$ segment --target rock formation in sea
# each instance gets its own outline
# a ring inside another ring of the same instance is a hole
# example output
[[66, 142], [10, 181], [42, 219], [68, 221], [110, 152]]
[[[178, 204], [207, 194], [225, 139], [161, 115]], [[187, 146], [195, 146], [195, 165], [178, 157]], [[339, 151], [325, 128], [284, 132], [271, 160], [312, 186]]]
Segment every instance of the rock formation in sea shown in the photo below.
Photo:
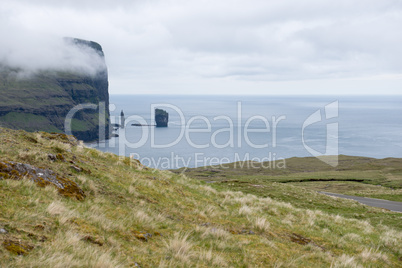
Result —
[[123, 111], [122, 109], [120, 116], [120, 127], [123, 128], [125, 127], [125, 116]]
[[159, 109], [155, 109], [155, 117], [156, 127], [167, 127], [168, 125], [168, 114], [165, 110]]

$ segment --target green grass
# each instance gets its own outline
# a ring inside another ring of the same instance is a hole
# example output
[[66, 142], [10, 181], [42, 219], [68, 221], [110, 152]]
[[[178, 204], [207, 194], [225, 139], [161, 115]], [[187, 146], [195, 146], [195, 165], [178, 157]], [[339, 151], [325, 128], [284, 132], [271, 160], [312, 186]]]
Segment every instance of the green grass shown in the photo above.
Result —
[[354, 201], [348, 201], [350, 205], [340, 206], [333, 200], [338, 200], [315, 192], [322, 191], [398, 201], [402, 201], [402, 159], [396, 159], [392, 158], [380, 159], [346, 156], [341, 155], [339, 159], [339, 165], [334, 168], [313, 157], [303, 158], [294, 158], [286, 159], [284, 168], [274, 168], [274, 163], [246, 163], [242, 162], [228, 164], [223, 166], [203, 167], [191, 169], [181, 169], [173, 171], [178, 173], [183, 172], [188, 176], [207, 182], [216, 189], [238, 191], [263, 197], [268, 197], [289, 203], [298, 208], [317, 209], [335, 215], [340, 215], [350, 218], [368, 220], [374, 225], [385, 224], [402, 230], [402, 218], [400, 213], [387, 212], [383, 210], [362, 205]]
[[49, 120], [43, 116], [26, 113], [11, 112], [0, 117], [0, 124], [6, 127], [22, 128], [28, 131], [36, 131], [40, 129], [44, 131], [53, 132], [61, 132], [61, 130], [51, 125]]
[[42, 109], [49, 106], [53, 106], [68, 105], [70, 102], [70, 97], [58, 83], [55, 75], [41, 75], [41, 74], [30, 77], [18, 77], [16, 73], [11, 73], [6, 70], [0, 70], [0, 91], [1, 95], [0, 102], [0, 107], [19, 107], [25, 109], [36, 109], [34, 110]]
[[335, 167], [330, 166], [313, 157], [297, 158], [291, 158], [283, 160], [285, 163], [278, 168], [276, 164], [268, 162], [261, 163], [255, 162], [239, 162], [213, 167], [203, 167], [185, 170], [183, 169], [176, 170], [175, 172], [184, 172], [195, 178], [207, 181], [236, 180], [255, 180], [271, 182], [288, 183], [315, 182], [344, 182], [348, 181], [353, 182], [359, 182], [365, 184], [378, 185], [392, 189], [402, 189], [402, 159], [394, 158], [377, 159], [364, 157], [358, 157], [339, 155], [339, 165]]
[[[305, 187], [295, 184], [287, 184], [275, 183], [258, 180], [250, 180], [244, 179], [243, 181], [214, 183], [210, 185], [216, 189], [223, 190], [240, 191], [247, 194], [252, 194], [261, 197], [267, 197], [284, 202], [289, 203], [298, 208], [318, 210], [334, 215], [340, 215], [349, 218], [362, 220], [366, 220], [375, 226], [383, 224], [402, 230], [402, 217], [401, 213], [384, 211], [385, 210], [367, 206], [351, 200], [345, 200], [324, 195]], [[337, 193], [346, 193], [339, 191]], [[399, 200], [400, 196], [395, 199]]]
[[[100, 101], [107, 101], [104, 99], [107, 95], [107, 87], [96, 88], [97, 83], [103, 85], [107, 84], [107, 76], [100, 78], [91, 77], [84, 74], [68, 72], [46, 71], [40, 71], [33, 73], [26, 73], [18, 69], [12, 69], [0, 64], [0, 126], [16, 129], [23, 129], [27, 131], [35, 131], [60, 132], [64, 129], [64, 118], [73, 107], [79, 104], [90, 103], [98, 105]], [[96, 111], [87, 109], [76, 114], [73, 123], [73, 129], [76, 135], [80, 135], [81, 138], [95, 139], [96, 127], [98, 124], [98, 116], [95, 115]], [[109, 115], [107, 110], [107, 115], [106, 122], [109, 123]]]
[[[268, 192], [257, 190], [262, 188], [248, 183], [227, 182], [208, 184], [181, 174], [147, 168], [134, 160], [87, 148], [76, 142], [70, 142], [62, 136], [45, 133], [30, 133], [0, 128], [0, 162], [14, 161], [52, 170], [58, 174], [78, 183], [87, 196], [81, 201], [59, 195], [55, 187], [49, 186], [42, 189], [27, 179], [11, 180], [0, 174], [0, 226], [9, 233], [0, 235], [0, 267], [134, 267], [138, 265], [142, 267], [332, 267], [399, 267], [402, 256], [402, 233], [396, 223], [391, 221], [380, 224], [367, 218], [367, 214], [392, 217], [396, 214], [377, 209], [369, 209], [351, 201], [318, 195], [314, 191], [288, 184], [273, 182], [263, 186], [272, 187]], [[325, 211], [330, 206], [337, 207], [340, 212], [348, 207], [359, 209], [360, 216], [350, 216]], [[324, 207], [309, 208], [308, 201], [323, 201]], [[54, 161], [50, 160], [48, 154], [60, 154], [64, 157]], [[299, 206], [290, 203], [293, 197], [305, 203]], [[82, 172], [77, 172], [71, 165], [81, 168]], [[287, 200], [281, 201], [286, 196]]]
[[90, 126], [87, 124], [89, 123], [82, 120], [77, 119], [73, 119], [71, 123], [71, 127], [73, 131], [86, 131], [90, 129]]
[[402, 202], [402, 189], [394, 189], [378, 185], [373, 185], [365, 183], [354, 182], [348, 181], [333, 181], [321, 182], [305, 182], [291, 183], [292, 185], [318, 191], [324, 191], [349, 195], [368, 197], [388, 200]]

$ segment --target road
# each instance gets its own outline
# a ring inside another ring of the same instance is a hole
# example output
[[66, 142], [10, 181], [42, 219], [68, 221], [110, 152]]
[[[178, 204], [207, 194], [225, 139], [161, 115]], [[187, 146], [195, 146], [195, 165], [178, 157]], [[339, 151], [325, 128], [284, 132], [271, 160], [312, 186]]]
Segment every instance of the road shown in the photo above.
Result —
[[402, 202], [391, 201], [379, 199], [370, 198], [355, 196], [345, 195], [333, 193], [319, 191], [319, 193], [325, 194], [331, 196], [339, 197], [342, 198], [351, 199], [357, 201], [361, 203], [369, 206], [387, 209], [392, 211], [401, 212], [402, 212]]

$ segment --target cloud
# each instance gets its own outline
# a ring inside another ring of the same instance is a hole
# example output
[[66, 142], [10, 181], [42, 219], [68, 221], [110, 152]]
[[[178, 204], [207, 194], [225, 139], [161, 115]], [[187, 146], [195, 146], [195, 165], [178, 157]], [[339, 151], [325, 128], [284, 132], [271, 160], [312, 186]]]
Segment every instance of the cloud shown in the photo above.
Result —
[[[335, 79], [356, 79], [376, 77], [394, 77], [402, 72], [402, 32], [398, 29], [402, 22], [402, 2], [395, 0], [353, 0], [326, 1], [308, 0], [304, 1], [226, 0], [217, 1], [207, 0], [198, 0], [107, 1], [65, 1], [61, 4], [53, 1], [18, 1], [5, 0], [0, 9], [0, 34], [13, 41], [10, 45], [17, 51], [33, 40], [40, 37], [30, 49], [38, 55], [43, 55], [44, 59], [39, 61], [26, 54], [13, 54], [16, 60], [46, 65], [58, 55], [46, 55], [46, 51], [42, 51], [43, 42], [59, 47], [46, 36], [70, 36], [97, 41], [103, 46], [109, 70], [112, 90], [115, 83], [122, 92], [146, 89], [153, 92], [163, 92], [163, 87], [175, 88], [181, 92], [193, 82], [212, 87], [211, 92], [215, 91], [229, 80], [241, 84], [245, 82], [252, 86], [256, 83]], [[394, 87], [401, 86], [400, 80], [394, 80]], [[1, 55], [5, 54], [1, 44]], [[214, 83], [219, 86], [210, 86]]]
[[39, 31], [34, 31], [26, 28], [25, 25], [19, 25], [2, 16], [1, 22], [0, 33], [3, 37], [0, 43], [0, 64], [23, 69], [27, 74], [41, 70], [53, 69], [54, 70], [64, 70], [93, 75], [105, 69], [106, 67], [103, 55], [94, 49], [81, 43], [77, 43], [73, 39], [64, 37], [49, 33], [43, 33]]
[[20, 68], [27, 73], [33, 73], [42, 70], [62, 70], [93, 75], [105, 69], [105, 64], [102, 56], [93, 49], [89, 47], [75, 44], [70, 40], [68, 41], [63, 38], [44, 36], [37, 36], [23, 35], [11, 40], [7, 40], [0, 45], [0, 63], [15, 68]]

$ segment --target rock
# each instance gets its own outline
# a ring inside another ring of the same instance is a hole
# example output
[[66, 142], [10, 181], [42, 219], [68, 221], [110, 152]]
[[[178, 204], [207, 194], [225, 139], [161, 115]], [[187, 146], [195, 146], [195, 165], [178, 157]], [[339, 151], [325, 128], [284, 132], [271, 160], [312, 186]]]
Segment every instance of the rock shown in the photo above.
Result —
[[49, 160], [54, 162], [55, 161], [57, 160], [65, 162], [66, 161], [64, 156], [61, 154], [59, 153], [55, 155], [53, 154], [48, 154], [48, 158]]
[[304, 237], [298, 234], [294, 233], [290, 234], [289, 236], [292, 242], [299, 243], [297, 244], [305, 245], [311, 242], [311, 239], [307, 238]]
[[256, 233], [251, 230], [243, 229], [237, 234], [242, 234], [253, 235]]
[[159, 109], [155, 109], [155, 117], [156, 127], [167, 127], [168, 125], [168, 114], [165, 110]]
[[56, 155], [52, 154], [48, 154], [48, 158], [49, 160], [54, 162], [55, 161], [57, 160]]
[[5, 229], [1, 228], [0, 229], [0, 234], [7, 234], [8, 233]]
[[120, 127], [123, 128], [125, 127], [125, 116], [123, 110], [121, 110], [120, 119]]
[[142, 232], [137, 231], [133, 231], [135, 237], [139, 240], [146, 242], [148, 241], [148, 239], [152, 237], [152, 234], [141, 231]]
[[78, 200], [82, 200], [85, 198], [85, 194], [81, 188], [74, 182], [67, 178], [64, 178], [59, 176], [51, 170], [47, 169], [38, 168], [28, 164], [20, 163], [10, 161], [0, 162], [0, 177], [7, 179], [21, 180], [22, 179], [29, 179], [34, 182], [40, 187], [44, 187], [48, 185], [52, 185], [56, 187], [61, 195], [68, 197], [74, 197]]
[[76, 166], [72, 165], [70, 167], [76, 171], [78, 172], [82, 172], [82, 169]]

